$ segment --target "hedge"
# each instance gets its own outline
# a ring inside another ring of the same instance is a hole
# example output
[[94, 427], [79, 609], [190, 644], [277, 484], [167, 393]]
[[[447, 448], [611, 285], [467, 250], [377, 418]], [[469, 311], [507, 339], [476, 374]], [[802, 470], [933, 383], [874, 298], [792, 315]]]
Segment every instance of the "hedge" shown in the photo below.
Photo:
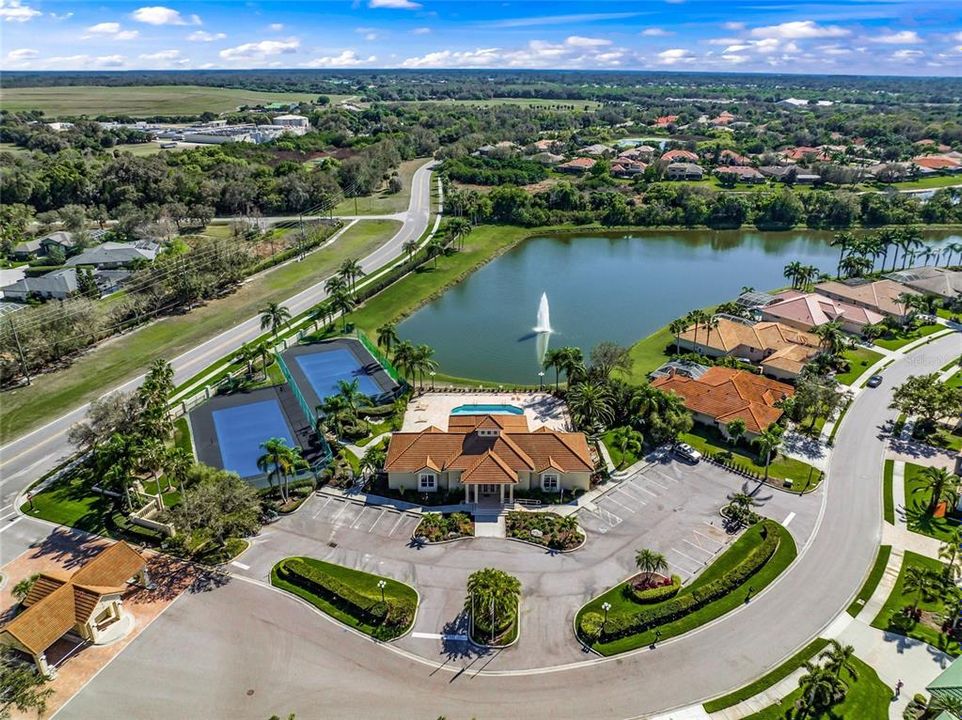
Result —
[[[651, 628], [662, 625], [693, 613], [711, 602], [732, 592], [748, 580], [764, 566], [774, 554], [778, 546], [779, 536], [772, 520], [763, 520], [761, 530], [764, 540], [746, 558], [726, 575], [688, 593], [635, 613], [610, 616], [600, 635], [600, 640], [606, 642], [645, 631]], [[588, 638], [583, 621], [581, 631]]]
[[389, 625], [403, 628], [408, 626], [413, 620], [412, 612], [402, 605], [390, 601], [384, 602], [361, 593], [329, 574], [311, 566], [299, 559], [292, 559], [283, 563], [279, 569], [279, 574], [283, 579], [339, 605], [352, 614], [373, 624]]
[[681, 581], [680, 577], [672, 574], [670, 583], [655, 587], [641, 590], [636, 589], [633, 584], [629, 583], [627, 587], [630, 598], [634, 601], [641, 604], [651, 604], [661, 602], [669, 599], [677, 595], [681, 588]]

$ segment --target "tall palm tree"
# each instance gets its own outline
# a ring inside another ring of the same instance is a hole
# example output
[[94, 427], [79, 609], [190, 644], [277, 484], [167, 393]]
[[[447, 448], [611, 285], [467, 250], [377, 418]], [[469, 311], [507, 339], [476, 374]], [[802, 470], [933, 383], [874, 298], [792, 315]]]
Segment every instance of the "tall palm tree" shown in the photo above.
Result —
[[846, 232], [839, 232], [834, 234], [833, 239], [829, 242], [830, 246], [840, 248], [840, 254], [837, 266], [837, 277], [841, 278], [842, 266], [842, 262], [847, 251], [855, 244], [856, 239], [852, 232], [844, 231]]
[[613, 445], [618, 448], [622, 455], [621, 460], [618, 467], [620, 468], [624, 466], [627, 455], [631, 455], [636, 456], [642, 449], [643, 438], [641, 433], [629, 427], [625, 426], [617, 429], [614, 433], [613, 438]]
[[781, 434], [773, 429], [776, 426], [770, 426], [755, 438], [753, 442], [758, 448], [760, 456], [764, 457], [765, 461], [765, 472], [764, 479], [767, 483], [769, 476], [770, 464], [773, 456], [781, 446], [782, 442]]
[[921, 233], [917, 227], [902, 228], [898, 232], [898, 237], [895, 243], [902, 249], [902, 261], [901, 268], [903, 269], [907, 266], [910, 256], [913, 263], [916, 253], [916, 251], [923, 246]]
[[651, 575], [658, 573], [666, 573], [669, 567], [665, 556], [662, 554], [647, 548], [636, 550], [635, 563], [638, 570], [645, 574], [645, 582], [650, 584]]
[[949, 541], [944, 543], [940, 547], [938, 557], [943, 560], [946, 566], [945, 573], [948, 579], [953, 582], [962, 575], [962, 527], [956, 527], [951, 536]]
[[903, 580], [903, 591], [908, 594], [915, 593], [915, 601], [913, 605], [913, 612], [917, 612], [920, 604], [924, 596], [929, 596], [940, 584], [937, 577], [932, 572], [925, 568], [917, 565], [912, 565], [905, 569]]
[[415, 240], [409, 240], [402, 244], [402, 251], [406, 254], [409, 261], [413, 258], [418, 249], [418, 242]]
[[409, 341], [404, 340], [399, 343], [395, 349], [393, 360], [396, 367], [403, 377], [413, 380], [415, 379], [412, 374], [413, 362], [416, 349]]
[[688, 327], [688, 322], [684, 319], [680, 318], [671, 322], [669, 326], [669, 332], [675, 337], [675, 353], [680, 355], [680, 335], [686, 331]]
[[262, 331], [270, 329], [272, 336], [276, 336], [280, 330], [291, 320], [291, 314], [287, 307], [275, 302], [271, 302], [260, 310], [260, 327]]
[[521, 582], [516, 578], [503, 571], [493, 568], [484, 568], [469, 575], [466, 586], [465, 609], [473, 614], [477, 612], [477, 617], [473, 617], [475, 624], [482, 616], [490, 626], [491, 637], [493, 641], [495, 631], [515, 618], [521, 593]]
[[429, 257], [433, 258], [434, 262], [434, 267], [436, 270], [437, 266], [438, 258], [443, 255], [446, 249], [446, 244], [442, 238], [436, 236], [431, 238], [426, 247], [426, 251]]
[[936, 467], [925, 467], [918, 474], [921, 484], [913, 489], [913, 493], [925, 493], [929, 495], [929, 503], [927, 509], [928, 514], [934, 514], [940, 503], [945, 502], [950, 505], [954, 504], [958, 498], [959, 477], [942, 468]]
[[314, 330], [317, 330], [318, 322], [327, 325], [333, 314], [330, 304], [326, 302], [321, 303], [311, 310], [309, 317], [313, 324]]
[[395, 323], [385, 323], [376, 329], [377, 336], [376, 337], [378, 345], [384, 348], [389, 355], [393, 347], [397, 345], [400, 341], [396, 329]]
[[345, 259], [340, 266], [338, 274], [345, 282], [349, 286], [352, 293], [356, 293], [356, 286], [357, 280], [365, 276], [366, 274], [361, 266], [360, 261], [356, 259]]
[[553, 368], [556, 375], [556, 392], [560, 387], [560, 374], [563, 363], [563, 355], [562, 348], [556, 349], [549, 349], [545, 354], [543, 361], [543, 368], [546, 370]]
[[608, 426], [614, 419], [611, 396], [606, 384], [584, 381], [571, 386], [567, 395], [568, 406], [578, 425], [584, 428], [591, 428], [597, 425]]
[[825, 660], [825, 668], [837, 677], [841, 676], [841, 671], [846, 670], [853, 678], [857, 679], [858, 675], [850, 661], [855, 657], [855, 648], [850, 645], [844, 645], [840, 643], [835, 639], [831, 639], [827, 648], [820, 653], [819, 658]]
[[797, 260], [794, 260], [785, 265], [783, 272], [783, 276], [787, 279], [791, 280], [792, 288], [797, 288], [800, 284], [803, 271], [803, 266], [801, 262]]
[[350, 381], [342, 380], [337, 380], [337, 395], [343, 399], [345, 403], [355, 414], [358, 408], [371, 403], [370, 397], [359, 391], [359, 380], [356, 378]]
[[827, 669], [810, 661], [803, 664], [806, 673], [799, 678], [799, 687], [803, 693], [799, 701], [801, 712], [806, 714], [823, 710], [834, 704], [845, 691], [845, 686], [839, 678]]
[[412, 365], [411, 369], [419, 376], [419, 386], [423, 390], [424, 375], [436, 370], [439, 367], [437, 361], [433, 360], [434, 349], [427, 345], [422, 344], [416, 347], [412, 359]]
[[282, 502], [287, 503], [289, 499], [289, 477], [307, 465], [301, 456], [299, 448], [288, 446], [283, 438], [271, 438], [259, 445], [265, 452], [256, 460], [258, 469], [267, 474], [269, 484], [273, 487], [272, 477], [277, 477]]
[[340, 292], [346, 292], [350, 290], [350, 287], [345, 278], [340, 275], [333, 275], [326, 280], [324, 286], [326, 294], [330, 297]]
[[347, 316], [356, 305], [356, 302], [347, 289], [344, 288], [337, 291], [331, 296], [329, 301], [334, 311], [341, 314], [342, 324], [342, 330], [346, 331], [347, 321]]
[[812, 332], [820, 338], [824, 350], [833, 357], [840, 355], [845, 348], [847, 340], [838, 321], [825, 323], [814, 328]]
[[261, 361], [262, 369], [266, 376], [267, 368], [270, 364], [270, 356], [272, 351], [270, 343], [266, 340], [262, 340], [253, 347]]
[[244, 343], [234, 354], [233, 359], [238, 362], [247, 364], [247, 377], [253, 377], [254, 371], [254, 363], [258, 356], [258, 351], [256, 347], [248, 343]]
[[710, 346], [710, 339], [712, 330], [717, 330], [719, 325], [719, 321], [717, 317], [713, 315], [711, 315], [704, 321], [704, 325], [706, 329], [707, 333], [706, 340], [706, 346]]
[[472, 230], [472, 224], [467, 218], [453, 218], [448, 223], [447, 230], [454, 242], [458, 244], [458, 249], [463, 250], [463, 238]]
[[568, 385], [570, 386], [584, 375], [584, 359], [583, 354], [580, 348], [569, 346], [565, 346], [559, 349], [562, 365], [562, 369], [565, 373]]

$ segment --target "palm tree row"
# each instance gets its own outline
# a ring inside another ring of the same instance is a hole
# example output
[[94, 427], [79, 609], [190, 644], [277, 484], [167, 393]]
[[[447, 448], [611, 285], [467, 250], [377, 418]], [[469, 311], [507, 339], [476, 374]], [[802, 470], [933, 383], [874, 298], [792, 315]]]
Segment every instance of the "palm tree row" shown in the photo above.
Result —
[[289, 486], [290, 478], [295, 475], [299, 470], [308, 469], [309, 465], [301, 456], [299, 447], [288, 446], [286, 440], [282, 438], [271, 438], [259, 445], [265, 451], [256, 461], [258, 469], [267, 475], [268, 481], [273, 490], [275, 477], [276, 477], [282, 503], [286, 503], [290, 501]]
[[473, 623], [477, 625], [480, 621], [489, 626], [490, 640], [495, 641], [497, 629], [504, 630], [517, 620], [516, 615], [521, 592], [521, 582], [516, 578], [503, 571], [493, 568], [484, 568], [473, 573], [468, 577], [466, 589], [465, 608], [471, 615]]
[[795, 260], [787, 264], [784, 269], [783, 276], [791, 281], [793, 289], [801, 289], [805, 290], [811, 287], [814, 282], [820, 278], [821, 274], [820, 270], [815, 265], [804, 265], [799, 261]]
[[405, 377], [413, 381], [417, 380], [420, 387], [423, 391], [425, 374], [431, 373], [437, 370], [439, 364], [433, 359], [434, 349], [424, 344], [415, 346], [408, 341], [401, 341], [395, 346], [392, 360], [398, 371]]
[[[913, 227], [904, 228], [885, 228], [871, 234], [860, 237], [849, 231], [836, 233], [830, 243], [834, 247], [838, 247], [840, 252], [837, 268], [837, 277], [863, 275], [876, 270], [876, 263], [880, 272], [896, 270], [901, 251], [901, 270], [913, 265], [920, 256], [926, 266], [934, 259], [934, 264], [937, 268], [941, 263], [947, 266], [953, 265], [953, 258], [957, 255], [955, 264], [962, 263], [962, 242], [954, 242], [941, 249], [936, 249], [924, 244], [920, 229]], [[892, 259], [891, 266], [887, 267], [890, 252]]]

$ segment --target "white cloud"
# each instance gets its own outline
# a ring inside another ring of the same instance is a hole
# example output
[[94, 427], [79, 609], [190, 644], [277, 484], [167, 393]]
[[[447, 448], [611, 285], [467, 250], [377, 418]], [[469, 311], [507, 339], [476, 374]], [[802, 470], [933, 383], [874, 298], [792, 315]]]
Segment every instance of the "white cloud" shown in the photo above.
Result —
[[365, 27], [359, 27], [355, 28], [355, 32], [364, 36], [365, 41], [373, 41], [378, 40], [380, 36], [375, 28]]
[[360, 57], [352, 50], [344, 50], [339, 55], [333, 56], [324, 56], [316, 58], [302, 64], [302, 66], [315, 68], [320, 67], [352, 67], [374, 63], [377, 59], [376, 56]]
[[570, 36], [565, 40], [565, 44], [574, 47], [587, 47], [585, 48], [607, 46], [613, 44], [610, 40], [602, 38], [595, 38], [579, 36]]
[[218, 53], [221, 58], [227, 60], [251, 60], [262, 59], [269, 56], [294, 53], [301, 46], [298, 38], [289, 38], [285, 40], [265, 40], [257, 42], [247, 43], [231, 48], [224, 49]]
[[132, 40], [139, 37], [139, 32], [135, 30], [124, 30], [120, 24], [116, 22], [103, 22], [88, 27], [86, 31], [89, 34], [82, 36], [82, 39], [88, 39], [92, 37], [106, 37], [115, 40]]
[[749, 44], [733, 44], [726, 47], [723, 53], [736, 53], [749, 49], [753, 46]]
[[156, 26], [167, 25], [201, 25], [201, 19], [195, 13], [188, 18], [184, 18], [179, 11], [162, 6], [148, 6], [139, 8], [130, 15], [136, 21]]
[[914, 31], [906, 30], [887, 34], [869, 39], [872, 42], [880, 43], [905, 45], [916, 44], [923, 42], [922, 38]]
[[158, 52], [138, 55], [140, 59], [156, 61], [172, 61], [178, 59], [180, 56], [180, 51], [175, 49], [159, 51]]
[[567, 68], [622, 67], [629, 53], [624, 49], [596, 43], [580, 44], [577, 38], [573, 43], [553, 43], [537, 40], [531, 41], [524, 47], [512, 49], [492, 47], [465, 51], [455, 51], [445, 50], [428, 53], [422, 56], [409, 57], [401, 62], [401, 67], [416, 68], [466, 67], [473, 68], [499, 67], [512, 68]]
[[819, 26], [812, 20], [787, 22], [776, 25], [753, 28], [750, 33], [753, 37], [781, 39], [802, 39], [826, 37], [840, 37], [849, 35], [850, 31], [838, 26]]
[[368, 7], [373, 8], [402, 9], [418, 9], [422, 7], [420, 3], [414, 2], [411, 0], [369, 0]]
[[426, 35], [431, 33], [432, 31], [430, 27], [419, 27], [412, 29], [412, 33], [416, 35]]
[[118, 54], [113, 55], [99, 56], [92, 59], [92, 64], [97, 67], [105, 67], [109, 68], [118, 67], [122, 67], [126, 61], [126, 57]]
[[750, 58], [748, 56], [735, 54], [722, 54], [722, 59], [732, 64], [740, 64], [749, 61]]
[[744, 30], [746, 26], [744, 22], [738, 22], [730, 21], [732, 22], [727, 22], [722, 25], [724, 29], [736, 31], [739, 30]]
[[682, 63], [687, 63], [693, 61], [694, 57], [689, 50], [680, 48], [674, 48], [662, 51], [657, 54], [659, 64], [666, 65], [672, 65]]
[[74, 16], [74, 12], [67, 12], [59, 15], [53, 12], [50, 12], [49, 15], [53, 20], [57, 21], [61, 21], [66, 20]]
[[913, 60], [923, 56], [924, 52], [920, 50], [902, 49], [894, 52], [891, 56], [893, 59], [900, 60]]
[[24, 23], [41, 14], [41, 12], [30, 7], [22, 4], [21, 0], [0, 0], [0, 17], [9, 22], [13, 22]]
[[833, 56], [849, 55], [853, 53], [852, 49], [835, 44], [830, 45], [821, 45], [816, 48], [818, 50], [823, 54]]
[[212, 33], [205, 31], [199, 30], [191, 33], [187, 36], [187, 41], [198, 42], [210, 42], [218, 40], [225, 39], [227, 36], [224, 32]]
[[642, 36], [655, 37], [660, 37], [672, 35], [675, 33], [656, 27], [647, 28], [640, 33]]
[[281, 32], [284, 28], [284, 23], [273, 23], [269, 25], [269, 30], [276, 32]]
[[7, 59], [14, 61], [25, 60], [38, 57], [39, 54], [37, 50], [26, 48], [12, 50], [7, 53]]

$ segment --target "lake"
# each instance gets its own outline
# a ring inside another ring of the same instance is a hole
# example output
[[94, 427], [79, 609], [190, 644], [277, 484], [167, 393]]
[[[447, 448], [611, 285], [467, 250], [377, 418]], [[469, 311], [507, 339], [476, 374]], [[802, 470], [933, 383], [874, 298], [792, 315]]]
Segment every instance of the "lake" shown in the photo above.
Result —
[[[645, 231], [607, 236], [594, 230], [587, 235], [540, 236], [529, 239], [489, 263], [399, 324], [398, 333], [404, 339], [433, 346], [441, 374], [509, 383], [537, 384], [542, 348], [533, 330], [541, 294], [548, 293], [552, 332], [548, 339], [551, 346], [573, 345], [588, 350], [605, 339], [627, 345], [647, 336], [690, 310], [734, 299], [744, 285], [767, 290], [787, 285], [782, 268], [793, 259], [834, 274], [839, 251], [829, 246], [830, 232], [803, 230], [775, 233], [740, 231]], [[927, 232], [925, 242], [934, 247], [960, 239], [947, 231]]]

